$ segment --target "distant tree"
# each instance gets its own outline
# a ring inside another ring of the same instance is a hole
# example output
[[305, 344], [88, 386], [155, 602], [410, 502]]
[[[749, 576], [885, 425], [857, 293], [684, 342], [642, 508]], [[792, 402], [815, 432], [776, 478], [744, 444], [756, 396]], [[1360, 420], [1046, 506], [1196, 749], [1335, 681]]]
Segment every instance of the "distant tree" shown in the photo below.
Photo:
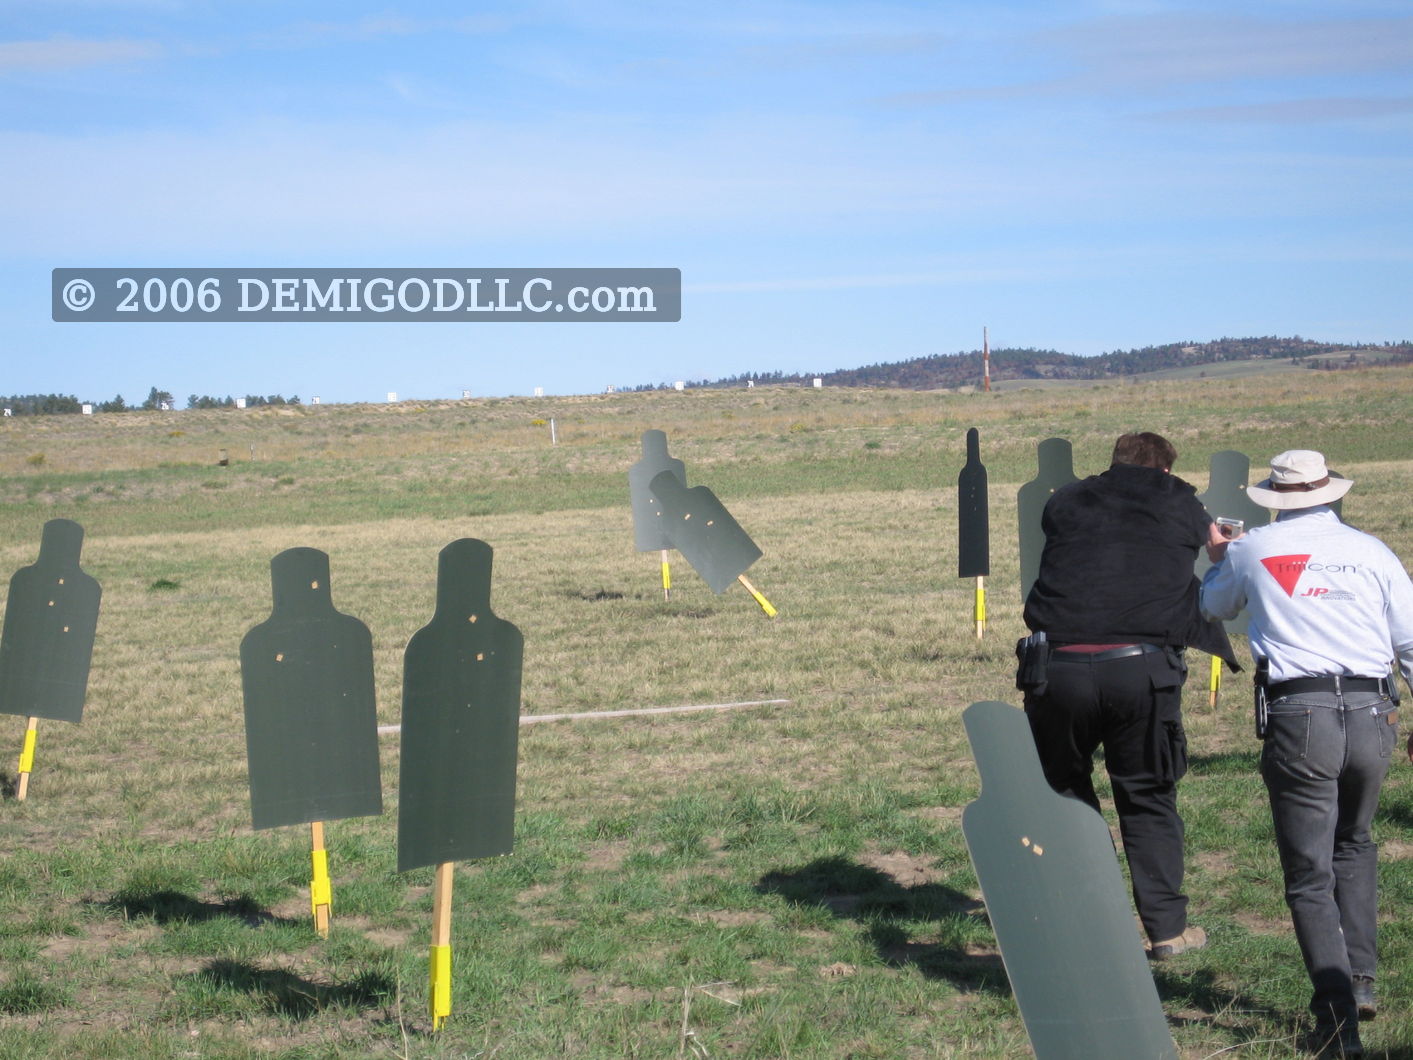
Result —
[[145, 410], [156, 410], [164, 408], [171, 408], [175, 405], [173, 396], [169, 391], [160, 390], [154, 386], [150, 390], [147, 400], [140, 406]]
[[117, 394], [113, 399], [100, 403], [97, 407], [98, 411], [105, 412], [124, 412], [130, 410], [121, 394]]
[[81, 412], [81, 403], [73, 395], [43, 394], [0, 396], [0, 401], [4, 407], [12, 410], [12, 415], [75, 414]]

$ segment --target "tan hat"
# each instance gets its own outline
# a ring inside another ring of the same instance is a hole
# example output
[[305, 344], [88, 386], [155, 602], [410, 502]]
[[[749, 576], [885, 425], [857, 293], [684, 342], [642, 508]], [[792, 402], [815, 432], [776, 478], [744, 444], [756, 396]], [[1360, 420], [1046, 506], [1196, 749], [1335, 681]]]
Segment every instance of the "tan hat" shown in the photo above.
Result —
[[1271, 472], [1268, 478], [1255, 485], [1246, 487], [1247, 494], [1255, 503], [1270, 509], [1284, 510], [1305, 508], [1332, 503], [1345, 495], [1353, 485], [1353, 480], [1331, 476], [1321, 453], [1309, 450], [1291, 450], [1279, 454], [1271, 460]]

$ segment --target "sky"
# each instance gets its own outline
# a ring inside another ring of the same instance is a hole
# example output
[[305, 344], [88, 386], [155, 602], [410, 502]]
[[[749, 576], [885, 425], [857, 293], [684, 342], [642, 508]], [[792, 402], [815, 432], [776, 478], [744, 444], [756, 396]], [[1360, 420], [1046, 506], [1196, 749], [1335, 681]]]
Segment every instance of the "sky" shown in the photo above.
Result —
[[[388, 3], [160, 0], [0, 0], [0, 394], [57, 393], [141, 401], [153, 386], [177, 396], [275, 394], [334, 402], [580, 393], [779, 370], [806, 374], [981, 348], [1035, 347], [1085, 355], [1167, 343], [1270, 334], [1354, 343], [1413, 340], [1413, 12], [1405, 0], [1124, 0], [921, 2], [644, 2]], [[678, 323], [55, 323], [51, 318], [51, 270], [82, 267], [477, 268], [654, 267], [682, 270], [682, 316]]]

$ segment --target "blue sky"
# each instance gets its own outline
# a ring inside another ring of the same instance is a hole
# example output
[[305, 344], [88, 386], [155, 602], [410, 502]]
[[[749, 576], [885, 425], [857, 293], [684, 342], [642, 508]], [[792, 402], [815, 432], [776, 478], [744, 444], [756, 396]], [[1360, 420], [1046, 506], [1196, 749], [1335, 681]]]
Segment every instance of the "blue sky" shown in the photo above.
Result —
[[[1177, 341], [1274, 334], [1350, 342], [1412, 339], [1413, 17], [1406, 0], [1224, 2], [1119, 0], [862, 3], [298, 3], [155, 0], [0, 2], [0, 393], [57, 392], [141, 400], [153, 385], [176, 394], [279, 394], [338, 401], [568, 392], [773, 370], [813, 372], [978, 348], [985, 325], [995, 346], [1035, 346], [1083, 354]], [[50, 269], [75, 266], [680, 267], [685, 287], [677, 324], [60, 324], [50, 321]]]

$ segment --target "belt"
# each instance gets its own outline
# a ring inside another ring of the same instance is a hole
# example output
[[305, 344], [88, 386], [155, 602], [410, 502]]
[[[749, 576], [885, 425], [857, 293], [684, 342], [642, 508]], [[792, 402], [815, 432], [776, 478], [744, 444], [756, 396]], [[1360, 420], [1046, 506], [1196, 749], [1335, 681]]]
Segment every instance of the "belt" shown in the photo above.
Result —
[[1387, 680], [1382, 678], [1334, 675], [1325, 675], [1292, 679], [1271, 684], [1267, 690], [1268, 698], [1273, 700], [1288, 696], [1313, 692], [1332, 692], [1336, 693], [1370, 691], [1387, 693], [1388, 687]]
[[1051, 660], [1097, 662], [1124, 658], [1159, 652], [1163, 650], [1159, 645], [1141, 643], [1122, 646], [1099, 651], [1074, 650], [1060, 645], [1051, 656]]

